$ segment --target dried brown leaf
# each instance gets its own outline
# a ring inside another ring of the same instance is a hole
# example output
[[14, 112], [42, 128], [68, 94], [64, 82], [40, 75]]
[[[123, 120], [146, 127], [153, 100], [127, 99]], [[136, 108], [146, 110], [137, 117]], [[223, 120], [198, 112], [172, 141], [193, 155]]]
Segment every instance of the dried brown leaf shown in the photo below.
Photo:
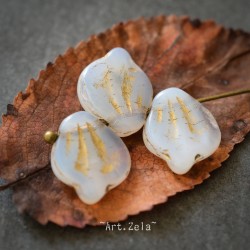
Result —
[[164, 89], [171, 86], [180, 87], [196, 98], [233, 90], [250, 87], [250, 35], [241, 31], [229, 30], [217, 25], [213, 21], [202, 22], [184, 17], [178, 18], [174, 16], [167, 17], [160, 16], [149, 19], [140, 19], [116, 25], [105, 32], [92, 37], [86, 42], [82, 42], [74, 48], [69, 48], [64, 55], [58, 57], [54, 63], [49, 63], [46, 69], [41, 71], [37, 80], [31, 79], [25, 93], [19, 93], [15, 99], [13, 105], [8, 105], [7, 114], [3, 116], [3, 122], [0, 131], [0, 177], [9, 182], [17, 181], [39, 170], [46, 168], [36, 175], [17, 184], [14, 188], [14, 200], [20, 212], [26, 212], [43, 224], [51, 221], [61, 226], [70, 225], [78, 227], [83, 227], [87, 224], [95, 225], [102, 221], [116, 222], [145, 210], [151, 209], [153, 205], [165, 202], [168, 197], [184, 190], [190, 189], [209, 177], [209, 173], [220, 166], [222, 161], [226, 160], [235, 144], [241, 142], [246, 134], [250, 129], [250, 95], [244, 95], [218, 100], [205, 104], [211, 111], [216, 118], [222, 131], [222, 142], [220, 148], [209, 158], [197, 164], [188, 174], [181, 176], [176, 175], [171, 172], [163, 161], [153, 155], [145, 148], [140, 131], [124, 140], [130, 151], [132, 159], [132, 169], [128, 178], [118, 187], [110, 192], [96, 205], [86, 205], [78, 199], [73, 189], [65, 185], [55, 178], [48, 165], [51, 147], [42, 140], [45, 130], [57, 130], [60, 123], [65, 117], [81, 109], [76, 93], [76, 86], [79, 75], [86, 65], [105, 54], [114, 47], [123, 47], [129, 51], [136, 63], [140, 65], [150, 78], [153, 84], [155, 94]]

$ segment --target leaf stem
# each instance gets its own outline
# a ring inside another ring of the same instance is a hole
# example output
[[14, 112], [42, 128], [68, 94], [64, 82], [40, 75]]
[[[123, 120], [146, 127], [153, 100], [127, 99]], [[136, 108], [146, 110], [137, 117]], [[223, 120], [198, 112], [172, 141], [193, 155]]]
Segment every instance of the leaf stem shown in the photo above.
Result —
[[238, 90], [224, 93], [216, 95], [208, 96], [209, 97], [198, 98], [197, 100], [200, 102], [204, 102], [220, 99], [233, 96], [243, 94], [250, 93], [250, 89], [244, 89], [242, 90]]

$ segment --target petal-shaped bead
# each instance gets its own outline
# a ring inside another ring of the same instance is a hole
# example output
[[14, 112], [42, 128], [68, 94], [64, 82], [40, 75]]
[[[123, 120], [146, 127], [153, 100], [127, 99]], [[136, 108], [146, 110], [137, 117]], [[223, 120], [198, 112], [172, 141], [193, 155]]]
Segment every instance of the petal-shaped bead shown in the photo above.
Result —
[[212, 115], [202, 104], [185, 92], [177, 88], [169, 88], [157, 94], [153, 101], [151, 110], [144, 127], [143, 136], [144, 142], [147, 148], [154, 154], [165, 160], [172, 171], [177, 174], [184, 174], [188, 172], [194, 164], [210, 156], [219, 146], [221, 139], [221, 132], [215, 119]]
[[151, 82], [139, 66], [135, 64], [128, 52], [122, 48], [114, 48], [105, 56], [93, 62], [84, 69], [79, 78], [77, 91], [80, 102], [84, 109], [98, 117], [106, 120], [111, 128], [118, 136], [122, 137], [130, 135], [136, 132], [144, 125], [147, 111], [151, 107], [153, 92]]
[[71, 115], [64, 119], [59, 128], [59, 136], [52, 149], [51, 158], [51, 163], [53, 172], [61, 181], [70, 186], [74, 187], [80, 199], [87, 204], [93, 204], [97, 202], [105, 195], [107, 191], [119, 185], [127, 176], [130, 170], [131, 164], [130, 155], [127, 148], [123, 142], [111, 129], [106, 126], [95, 117], [85, 111], [81, 111]]

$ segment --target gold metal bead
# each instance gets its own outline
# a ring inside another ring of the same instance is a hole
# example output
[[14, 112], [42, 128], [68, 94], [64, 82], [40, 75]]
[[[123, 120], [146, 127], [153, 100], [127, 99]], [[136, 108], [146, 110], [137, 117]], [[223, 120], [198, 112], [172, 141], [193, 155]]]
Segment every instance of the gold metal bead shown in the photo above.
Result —
[[46, 131], [44, 135], [44, 139], [47, 143], [52, 144], [57, 140], [58, 136], [59, 135], [55, 132], [51, 131]]

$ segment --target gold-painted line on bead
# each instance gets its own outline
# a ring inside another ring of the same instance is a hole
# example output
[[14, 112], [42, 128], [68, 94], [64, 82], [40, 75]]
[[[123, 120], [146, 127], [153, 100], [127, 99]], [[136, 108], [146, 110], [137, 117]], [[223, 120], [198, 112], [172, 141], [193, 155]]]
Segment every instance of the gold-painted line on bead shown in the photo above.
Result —
[[127, 72], [128, 71], [125, 71], [123, 77], [121, 88], [123, 98], [129, 111], [132, 112], [131, 98], [132, 90], [132, 82], [134, 79], [134, 77], [129, 75]]
[[107, 164], [103, 166], [101, 170], [101, 172], [105, 174], [109, 173], [113, 171], [114, 167], [112, 164]]
[[83, 131], [79, 125], [79, 123], [77, 127], [78, 135], [78, 151], [77, 160], [75, 163], [75, 169], [79, 171], [85, 175], [89, 174], [88, 173], [88, 155], [87, 148]]
[[101, 81], [100, 79], [100, 83], [96, 83], [95, 86], [96, 88], [101, 87], [105, 89], [109, 89], [109, 91], [111, 87], [110, 84], [111, 86], [110, 82], [111, 78], [110, 73], [111, 75], [111, 70], [109, 69], [107, 71], [106, 70], [102, 79]]
[[70, 152], [71, 144], [71, 134], [72, 133], [68, 132], [66, 134], [66, 153], [68, 154]]
[[91, 139], [96, 149], [97, 153], [99, 157], [103, 162], [103, 166], [101, 170], [101, 172], [106, 173], [108, 173], [112, 171], [114, 167], [113, 166], [112, 164], [107, 164], [107, 154], [106, 147], [104, 143], [100, 137], [99, 137], [94, 128], [90, 123], [86, 123], [87, 125], [88, 132], [90, 133]]
[[185, 119], [187, 122], [188, 127], [191, 133], [194, 133], [195, 131], [193, 124], [192, 117], [190, 115], [190, 111], [187, 107], [182, 99], [178, 97], [176, 97], [177, 100], [180, 106]]
[[128, 70], [131, 72], [133, 72], [133, 73], [137, 72], [137, 69], [132, 67], [131, 66]]
[[162, 108], [157, 108], [157, 122], [162, 122], [163, 112]]
[[170, 121], [172, 123], [174, 127], [174, 136], [176, 139], [177, 133], [177, 121], [176, 114], [175, 114], [172, 102], [169, 100], [168, 101], [168, 107], [169, 111]]
[[117, 113], [122, 114], [121, 108], [120, 107], [117, 103], [114, 98], [110, 97], [109, 99], [109, 103], [110, 102], [112, 106], [115, 110]]
[[117, 102], [113, 96], [114, 96], [113, 89], [111, 82], [111, 72], [112, 72], [109, 68], [104, 74], [103, 78], [100, 83], [95, 84], [96, 87], [100, 87], [104, 88], [108, 96], [110, 96], [109, 101], [112, 106], [117, 113], [122, 114], [122, 112], [120, 107]]
[[138, 95], [136, 103], [139, 109], [140, 108], [142, 107], [142, 97], [139, 95]]
[[98, 156], [103, 160], [104, 158], [105, 160], [106, 154], [106, 148], [104, 142], [102, 140], [97, 134], [94, 128], [90, 123], [86, 123], [87, 125], [88, 132], [89, 132], [93, 143], [97, 151]]

